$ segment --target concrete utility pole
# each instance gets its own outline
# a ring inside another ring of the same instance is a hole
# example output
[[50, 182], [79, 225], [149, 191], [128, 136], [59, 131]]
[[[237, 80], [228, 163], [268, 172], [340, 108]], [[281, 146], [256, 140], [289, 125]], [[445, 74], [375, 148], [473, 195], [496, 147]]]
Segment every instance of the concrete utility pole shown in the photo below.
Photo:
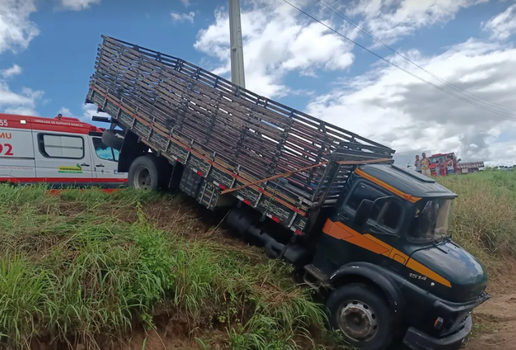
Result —
[[244, 59], [243, 54], [242, 31], [241, 25], [240, 4], [240, 0], [229, 0], [229, 13], [230, 35], [231, 63], [231, 79], [233, 83], [245, 88], [245, 80]]

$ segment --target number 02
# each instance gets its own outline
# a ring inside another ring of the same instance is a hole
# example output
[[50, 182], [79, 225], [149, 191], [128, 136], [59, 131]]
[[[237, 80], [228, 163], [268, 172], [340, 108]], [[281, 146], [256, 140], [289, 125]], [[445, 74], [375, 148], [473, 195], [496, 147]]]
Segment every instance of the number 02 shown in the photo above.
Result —
[[[7, 143], [5, 144], [0, 144], [0, 155], [11, 156], [13, 156], [14, 155], [12, 151], [12, 145]], [[4, 151], [4, 146], [5, 148], [5, 154]]]

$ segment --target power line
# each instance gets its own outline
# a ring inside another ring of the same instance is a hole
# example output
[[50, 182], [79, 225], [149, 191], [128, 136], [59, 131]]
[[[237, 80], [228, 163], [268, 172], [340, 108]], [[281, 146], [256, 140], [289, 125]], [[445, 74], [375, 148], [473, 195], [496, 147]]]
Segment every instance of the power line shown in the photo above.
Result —
[[363, 28], [350, 18], [335, 8], [335, 7], [324, 0], [316, 0], [324, 6], [343, 19], [380, 44], [391, 51], [396, 55], [404, 59], [415, 66], [439, 81], [445, 85], [465, 95], [469, 95], [475, 99], [484, 101], [485, 104], [489, 104], [493, 108], [498, 108], [502, 111], [503, 110], [506, 112], [512, 112], [513, 109], [493, 102], [485, 99], [467, 91], [443, 79], [422, 67], [405, 56]]
[[413, 73], [393, 62], [388, 60], [385, 58], [346, 36], [329, 26], [324, 23], [310, 14], [286, 0], [282, 0], [286, 3], [308, 17], [322, 25], [331, 31], [357, 46], [370, 53], [376, 57], [397, 68], [417, 79], [441, 91], [465, 102], [495, 114], [497, 114], [505, 117], [516, 118], [511, 114], [497, 110], [487, 106], [480, 104], [476, 101], [465, 98], [453, 92], [448, 91], [437, 85]]
[[493, 109], [490, 107], [479, 104], [475, 101], [465, 98], [450, 91], [448, 91], [437, 85], [413, 73], [393, 62], [385, 58], [378, 54], [346, 36], [338, 31], [329, 26], [325, 24], [320, 20], [298, 7], [293, 4], [287, 0], [283, 0], [284, 2], [297, 10], [313, 20], [313, 21], [317, 22], [336, 34], [373, 55], [379, 59], [399, 69], [424, 83], [425, 83], [445, 93], [465, 102], [487, 111], [502, 116], [516, 119], [516, 116]]

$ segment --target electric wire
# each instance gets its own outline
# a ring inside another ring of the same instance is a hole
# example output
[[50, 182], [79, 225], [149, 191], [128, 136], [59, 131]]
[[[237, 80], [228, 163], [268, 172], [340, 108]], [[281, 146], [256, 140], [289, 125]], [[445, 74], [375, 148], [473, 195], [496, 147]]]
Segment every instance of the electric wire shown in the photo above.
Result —
[[508, 112], [512, 112], [514, 110], [512, 108], [501, 105], [485, 99], [481, 97], [459, 87], [441, 78], [410, 59], [404, 55], [400, 53], [395, 49], [390, 46], [383, 41], [366, 30], [354, 21], [348, 16], [344, 14], [331, 4], [324, 0], [316, 0], [320, 3], [325, 7], [341, 18], [346, 21], [366, 35], [386, 48], [392, 52], [431, 76], [445, 85], [465, 95], [468, 95], [478, 100], [481, 100], [490, 105], [494, 108], [498, 108], [502, 111]]
[[449, 91], [413, 73], [397, 64], [380, 55], [341, 33], [302, 9], [287, 0], [283, 0], [284, 2], [308, 17], [322, 25], [334, 33], [342, 37], [346, 40], [350, 42], [373, 55], [379, 59], [397, 68], [416, 79], [417, 79], [426, 84], [444, 93], [489, 112], [505, 117], [516, 119], [515, 115], [499, 111], [490, 107], [480, 104], [476, 101], [465, 98], [451, 91]]

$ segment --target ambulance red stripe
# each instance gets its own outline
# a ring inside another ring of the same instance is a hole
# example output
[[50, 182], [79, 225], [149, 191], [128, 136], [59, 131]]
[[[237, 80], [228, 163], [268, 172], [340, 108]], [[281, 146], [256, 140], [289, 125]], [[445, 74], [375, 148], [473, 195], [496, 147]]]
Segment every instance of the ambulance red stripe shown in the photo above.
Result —
[[128, 179], [120, 178], [78, 178], [56, 177], [28, 177], [24, 178], [4, 177], [0, 177], [0, 182], [26, 183], [38, 183], [42, 182], [57, 183], [126, 183]]
[[93, 125], [81, 122], [75, 118], [68, 118], [64, 117], [60, 120], [56, 119], [40, 117], [25, 116], [5, 114], [0, 114], [0, 121], [4, 121], [7, 123], [0, 123], [1, 128], [7, 128], [31, 130], [46, 131], [52, 131], [56, 132], [80, 134], [86, 135], [90, 132], [103, 132], [103, 130]]

